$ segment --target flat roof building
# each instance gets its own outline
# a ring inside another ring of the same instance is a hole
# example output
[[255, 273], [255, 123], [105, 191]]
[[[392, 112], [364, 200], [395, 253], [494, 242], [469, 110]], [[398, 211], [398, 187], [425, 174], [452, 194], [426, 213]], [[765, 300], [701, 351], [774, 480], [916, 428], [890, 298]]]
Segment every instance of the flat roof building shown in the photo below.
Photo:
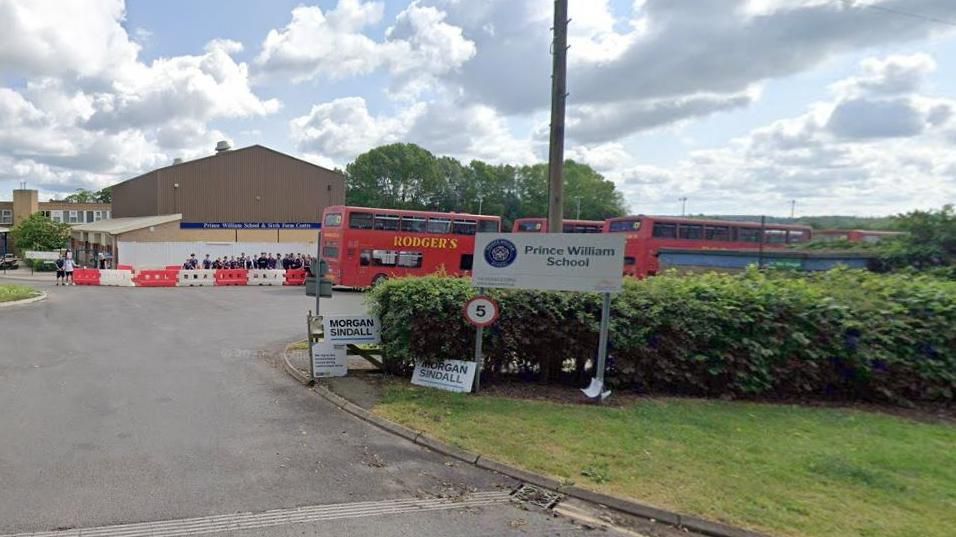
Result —
[[22, 188], [13, 191], [13, 201], [0, 201], [0, 256], [13, 251], [15, 246], [8, 236], [9, 230], [23, 220], [36, 213], [41, 213], [57, 222], [67, 223], [75, 226], [84, 223], [91, 223], [110, 218], [111, 214], [111, 203], [89, 203], [71, 202], [59, 200], [45, 201], [39, 201], [39, 194], [37, 190]]
[[106, 251], [116, 264], [151, 265], [179, 264], [190, 252], [201, 256], [207, 253], [273, 252], [308, 253], [314, 251], [324, 207], [345, 203], [345, 175], [260, 145], [233, 150], [221, 141], [213, 155], [156, 169], [112, 186], [112, 220], [76, 226], [73, 236], [75, 249], [88, 255]]

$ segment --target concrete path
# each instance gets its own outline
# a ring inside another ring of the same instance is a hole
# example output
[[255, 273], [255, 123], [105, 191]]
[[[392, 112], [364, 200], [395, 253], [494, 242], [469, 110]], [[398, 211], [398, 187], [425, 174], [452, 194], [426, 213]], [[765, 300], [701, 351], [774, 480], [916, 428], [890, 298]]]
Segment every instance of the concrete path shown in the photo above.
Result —
[[[305, 311], [315, 304], [300, 287], [145, 289], [140, 288], [64, 287], [37, 284], [50, 295], [46, 301], [0, 312], [0, 534], [161, 522], [149, 535], [179, 535], [166, 530], [193, 520], [303, 507], [353, 513], [357, 502], [373, 502], [367, 517], [290, 518], [287, 524], [247, 528], [237, 524], [221, 535], [575, 535], [582, 529], [540, 512], [523, 510], [507, 501], [472, 504], [473, 494], [496, 494], [514, 487], [514, 481], [477, 468], [464, 466], [352, 418], [311, 394], [278, 368], [272, 351], [305, 334]], [[395, 501], [433, 500], [446, 497], [462, 504], [448, 508], [391, 513], [382, 506]], [[323, 303], [325, 314], [362, 310], [362, 294], [345, 293]]]

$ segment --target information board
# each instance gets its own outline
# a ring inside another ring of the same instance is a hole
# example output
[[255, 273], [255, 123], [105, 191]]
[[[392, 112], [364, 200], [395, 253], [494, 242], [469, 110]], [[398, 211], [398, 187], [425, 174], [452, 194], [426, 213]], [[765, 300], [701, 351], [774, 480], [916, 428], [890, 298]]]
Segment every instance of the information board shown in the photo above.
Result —
[[476, 237], [473, 263], [472, 280], [474, 287], [604, 292], [621, 291], [625, 240], [624, 234], [508, 233], [479, 233]]
[[376, 317], [362, 314], [354, 315], [328, 315], [323, 318], [324, 339], [329, 342], [337, 344], [373, 344], [380, 343], [380, 322]]
[[336, 345], [326, 342], [315, 342], [312, 347], [313, 374], [315, 378], [336, 377], [347, 376], [347, 351], [345, 345]]

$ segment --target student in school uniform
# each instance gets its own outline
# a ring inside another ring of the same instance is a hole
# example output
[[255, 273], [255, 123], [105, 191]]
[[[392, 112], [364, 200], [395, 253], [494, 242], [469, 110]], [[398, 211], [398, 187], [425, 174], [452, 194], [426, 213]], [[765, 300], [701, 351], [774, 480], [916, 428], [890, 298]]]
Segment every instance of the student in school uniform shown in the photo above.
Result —
[[204, 270], [208, 270], [212, 268], [212, 261], [209, 254], [207, 254], [202, 262], [202, 266]]

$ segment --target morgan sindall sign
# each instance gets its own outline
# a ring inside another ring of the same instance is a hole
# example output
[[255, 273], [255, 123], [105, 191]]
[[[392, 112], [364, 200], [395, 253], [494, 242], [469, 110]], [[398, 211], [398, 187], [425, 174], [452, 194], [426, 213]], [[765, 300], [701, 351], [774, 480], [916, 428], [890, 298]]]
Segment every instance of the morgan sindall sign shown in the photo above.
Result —
[[479, 233], [476, 238], [473, 265], [473, 283], [474, 287], [607, 292], [620, 291], [622, 284], [623, 263], [625, 238], [623, 234], [493, 233]]

